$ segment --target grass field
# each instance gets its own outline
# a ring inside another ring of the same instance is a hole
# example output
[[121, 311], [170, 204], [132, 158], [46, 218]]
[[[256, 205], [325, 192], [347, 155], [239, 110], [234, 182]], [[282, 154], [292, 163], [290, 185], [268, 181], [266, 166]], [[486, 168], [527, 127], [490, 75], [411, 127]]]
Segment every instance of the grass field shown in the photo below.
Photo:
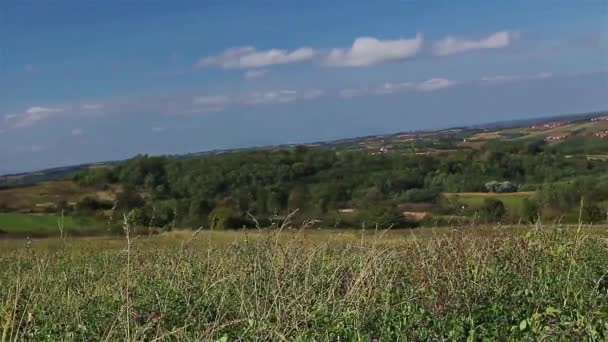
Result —
[[608, 335], [608, 246], [605, 239], [606, 228], [524, 227], [490, 228], [438, 229], [380, 232], [304, 230], [278, 232], [274, 231], [174, 232], [155, 237], [54, 239], [36, 240], [29, 246], [22, 240], [0, 240], [0, 300], [3, 310], [0, 320], [2, 341], [25, 340], [61, 341], [65, 340], [190, 341], [217, 340], [335, 340], [387, 341], [410, 340], [606, 340]]
[[105, 224], [90, 218], [84, 218], [68, 216], [61, 217], [61, 215], [43, 214], [0, 213], [0, 233], [23, 235], [46, 236], [50, 235], [57, 236], [60, 234], [60, 225], [66, 234], [84, 234], [88, 232], [93, 233], [97, 231], [103, 231]]

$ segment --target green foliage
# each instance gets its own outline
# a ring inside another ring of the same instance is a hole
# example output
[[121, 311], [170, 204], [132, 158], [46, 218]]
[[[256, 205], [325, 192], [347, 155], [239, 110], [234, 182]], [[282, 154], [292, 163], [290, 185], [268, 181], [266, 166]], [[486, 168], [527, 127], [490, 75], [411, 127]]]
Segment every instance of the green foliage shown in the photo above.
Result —
[[485, 184], [485, 187], [488, 192], [499, 193], [511, 193], [516, 192], [518, 191], [518, 187], [510, 182], [507, 181], [503, 182], [492, 181]]
[[605, 222], [607, 218], [607, 214], [606, 209], [602, 210], [598, 204], [594, 203], [583, 203], [582, 214], [581, 220], [582, 218], [583, 222], [592, 224], [595, 223], [600, 223]]
[[381, 229], [390, 228], [401, 228], [411, 226], [409, 222], [408, 223], [396, 206], [390, 204], [383, 206], [375, 206], [363, 211], [359, 216], [359, 219], [366, 227], [371, 228], [377, 227]]
[[95, 168], [92, 168], [86, 171], [78, 173], [74, 176], [74, 180], [78, 183], [85, 186], [103, 187], [107, 185], [116, 181], [116, 176], [112, 168], [108, 167], [99, 167]]
[[[543, 214], [570, 212], [576, 207], [582, 196], [593, 187], [592, 201], [597, 202], [608, 199], [608, 179], [592, 186], [592, 181], [566, 186], [559, 183], [564, 180], [591, 179], [596, 180], [608, 171], [608, 163], [569, 158], [540, 142], [490, 142], [480, 150], [460, 150], [439, 154], [390, 153], [383, 155], [371, 155], [365, 151], [336, 151], [327, 149], [298, 147], [289, 150], [251, 151], [204, 157], [180, 158], [139, 156], [112, 169], [91, 170], [77, 176], [83, 180], [117, 181], [124, 189], [118, 199], [120, 211], [149, 207], [160, 201], [175, 200], [178, 206], [176, 221], [180, 224], [195, 226], [209, 226], [210, 212], [221, 206], [224, 198], [233, 198], [235, 217], [246, 217], [249, 212], [261, 221], [267, 221], [274, 214], [284, 215], [297, 209], [309, 219], [331, 219], [339, 208], [350, 208], [365, 211], [408, 203], [439, 204], [441, 192], [475, 192], [488, 190], [499, 193], [517, 191], [516, 183], [530, 190], [543, 189], [539, 198]], [[361, 221], [352, 223], [360, 226]], [[499, 183], [495, 179], [506, 180]]]
[[506, 213], [506, 209], [502, 201], [494, 198], [487, 198], [484, 200], [484, 204], [481, 211], [482, 218], [487, 222], [492, 223], [499, 223], [502, 219]]
[[[108, 210], [113, 207], [113, 203], [111, 202], [101, 200], [91, 196], [86, 196], [76, 203], [75, 210], [80, 213], [89, 214], [96, 211], [103, 210]], [[67, 206], [64, 202], [61, 207], [65, 207]]]
[[539, 220], [541, 213], [540, 206], [536, 200], [527, 198], [523, 198], [520, 210], [520, 216], [523, 221], [529, 223], [535, 223]]
[[131, 186], [127, 186], [116, 196], [116, 201], [118, 208], [128, 211], [137, 208], [143, 207], [146, 203], [142, 196]]

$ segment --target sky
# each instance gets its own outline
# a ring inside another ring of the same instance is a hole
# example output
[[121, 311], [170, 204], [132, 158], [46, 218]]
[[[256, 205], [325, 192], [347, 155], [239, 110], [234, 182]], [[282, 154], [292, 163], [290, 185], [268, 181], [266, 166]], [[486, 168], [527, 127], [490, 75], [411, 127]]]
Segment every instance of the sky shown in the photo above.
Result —
[[163, 1], [159, 0], [2, 0], [0, 4], [0, 174], [99, 161], [124, 159], [139, 154], [178, 154], [208, 150], [338, 139], [359, 136], [484, 123], [608, 109], [608, 0], [378, 0], [254, 0]]

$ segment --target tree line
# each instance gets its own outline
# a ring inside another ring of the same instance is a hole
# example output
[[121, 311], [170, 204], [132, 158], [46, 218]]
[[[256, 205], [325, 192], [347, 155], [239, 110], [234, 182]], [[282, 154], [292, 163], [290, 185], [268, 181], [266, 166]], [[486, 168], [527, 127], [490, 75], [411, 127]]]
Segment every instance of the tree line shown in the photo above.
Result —
[[[242, 152], [213, 156], [187, 158], [139, 156], [111, 168], [95, 168], [77, 174], [74, 179], [83, 185], [98, 187], [119, 184], [123, 190], [118, 199], [118, 208], [132, 211], [136, 223], [160, 226], [179, 225], [232, 228], [260, 225], [267, 226], [284, 219], [286, 215], [297, 210], [300, 219], [320, 219], [326, 227], [373, 225], [409, 227], [416, 224], [402, 215], [401, 205], [411, 203], [433, 204], [436, 211], [446, 214], [460, 214], [459, 206], [445, 200], [441, 193], [500, 191], [539, 190], [539, 196], [525, 203], [522, 215], [531, 219], [540, 214], [572, 210], [584, 196], [592, 206], [608, 198], [608, 182], [597, 182], [608, 168], [607, 162], [570, 157], [541, 141], [512, 142], [489, 142], [481, 149], [422, 154], [408, 153], [392, 153], [373, 155], [366, 151], [334, 150], [299, 146], [291, 149]], [[497, 203], [486, 203], [492, 213], [502, 212]], [[110, 205], [85, 203], [81, 209]], [[487, 214], [495, 220], [496, 214]]]

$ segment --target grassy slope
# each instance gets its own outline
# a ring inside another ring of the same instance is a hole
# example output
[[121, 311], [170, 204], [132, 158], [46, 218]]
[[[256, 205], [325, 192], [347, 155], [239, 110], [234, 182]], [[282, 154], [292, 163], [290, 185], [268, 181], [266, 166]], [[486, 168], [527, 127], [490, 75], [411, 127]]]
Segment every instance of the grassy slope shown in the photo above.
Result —
[[503, 340], [605, 340], [608, 336], [608, 283], [605, 277], [608, 249], [602, 238], [550, 227], [537, 230], [507, 231], [496, 228], [428, 231], [419, 236], [414, 232], [334, 235], [326, 232], [202, 232], [197, 236], [177, 234], [134, 240], [128, 253], [125, 240], [112, 239], [36, 240], [28, 250], [21, 241], [0, 241], [0, 283], [6, 291], [0, 291], [0, 303], [9, 303], [0, 319], [0, 330], [11, 340], [218, 340], [362, 340]]
[[115, 187], [102, 191], [93, 188], [83, 187], [72, 181], [51, 181], [28, 186], [0, 189], [0, 208], [4, 208], [13, 211], [40, 211], [61, 201], [65, 201], [69, 203], [74, 203], [86, 196], [94, 196], [100, 199], [107, 200], [113, 200], [118, 189]]

